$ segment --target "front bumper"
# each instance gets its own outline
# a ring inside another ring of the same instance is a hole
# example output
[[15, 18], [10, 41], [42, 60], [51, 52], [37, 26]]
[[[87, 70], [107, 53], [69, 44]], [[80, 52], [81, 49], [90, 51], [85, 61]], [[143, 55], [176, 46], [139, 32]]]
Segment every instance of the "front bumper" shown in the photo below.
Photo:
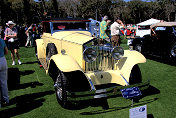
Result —
[[67, 100], [73, 102], [79, 101], [83, 101], [90, 100], [96, 98], [95, 96], [99, 95], [101, 96], [102, 94], [108, 97], [108, 98], [120, 96], [121, 94], [120, 90], [122, 89], [134, 87], [140, 87], [138, 88], [142, 91], [145, 90], [149, 87], [150, 83], [149, 81], [142, 83], [133, 85], [125, 86], [113, 86], [108, 88], [104, 88], [106, 89], [106, 91], [99, 93], [96, 92], [96, 90], [91, 91], [75, 92], [69, 93], [68, 91], [67, 96]]

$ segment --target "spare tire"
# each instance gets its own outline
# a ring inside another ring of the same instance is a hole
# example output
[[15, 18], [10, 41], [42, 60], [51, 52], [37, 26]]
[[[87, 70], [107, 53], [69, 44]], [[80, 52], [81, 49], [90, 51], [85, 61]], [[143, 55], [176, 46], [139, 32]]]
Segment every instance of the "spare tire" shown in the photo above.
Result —
[[52, 56], [56, 54], [57, 54], [57, 50], [55, 44], [53, 43], [48, 43], [46, 51], [46, 59], [47, 65], [51, 57]]

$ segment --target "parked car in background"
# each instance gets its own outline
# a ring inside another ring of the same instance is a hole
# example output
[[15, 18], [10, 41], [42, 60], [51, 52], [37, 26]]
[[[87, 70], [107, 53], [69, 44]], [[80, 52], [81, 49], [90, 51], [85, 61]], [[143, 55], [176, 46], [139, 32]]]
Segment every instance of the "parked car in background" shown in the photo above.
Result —
[[90, 28], [89, 32], [90, 31], [92, 36], [97, 37], [101, 36], [100, 35], [100, 21], [95, 20], [91, 18], [88, 20], [90, 20], [89, 25], [89, 30]]
[[136, 24], [137, 25], [136, 28], [136, 37], [143, 37], [145, 35], [149, 35], [151, 31], [150, 26], [153, 24], [161, 22], [161, 20], [159, 20], [151, 18], [152, 19], [149, 19], [140, 23]]
[[150, 54], [150, 55], [163, 57], [164, 59], [168, 59], [174, 62], [175, 64], [176, 56], [176, 22], [162, 22], [155, 24], [150, 27], [151, 29], [151, 34], [147, 35], [145, 35], [141, 38], [135, 38], [132, 43], [133, 49], [138, 51], [144, 54]]
[[[139, 63], [145, 63], [146, 61], [145, 57], [140, 53], [136, 51], [124, 50], [120, 47], [114, 47], [110, 44], [106, 44], [103, 46], [99, 46], [96, 42], [96, 38], [92, 36], [86, 24], [89, 24], [90, 20], [80, 19], [75, 19], [58, 19], [43, 21], [43, 30], [44, 32], [42, 38], [36, 40], [37, 48], [38, 58], [45, 70], [52, 78], [54, 82], [54, 86], [58, 102], [64, 107], [66, 107], [70, 101], [77, 101], [84, 100], [92, 98], [98, 98], [105, 97], [111, 95], [115, 95], [117, 90], [116, 86], [126, 86], [142, 82], [142, 78], [140, 70], [138, 66]], [[106, 94], [102, 96], [100, 94]]]

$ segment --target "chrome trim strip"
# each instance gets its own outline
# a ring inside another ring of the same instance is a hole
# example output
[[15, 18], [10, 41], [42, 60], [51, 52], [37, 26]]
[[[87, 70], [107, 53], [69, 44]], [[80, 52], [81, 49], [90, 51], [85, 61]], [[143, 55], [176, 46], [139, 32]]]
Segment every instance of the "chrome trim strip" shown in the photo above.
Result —
[[77, 92], [69, 93], [68, 91], [67, 96], [67, 100], [70, 101], [74, 101], [72, 102], [76, 101], [87, 100], [94, 99], [94, 97], [95, 95], [106, 94], [108, 98], [109, 97], [115, 96], [121, 94], [120, 89], [128, 88], [132, 87], [137, 86], [141, 89], [139, 90], [145, 90], [149, 87], [150, 83], [150, 81], [148, 81], [146, 82], [133, 85], [125, 86], [113, 86], [108, 88], [104, 88], [106, 89], [106, 92], [98, 93], [97, 94], [95, 90], [93, 91], [89, 91]]
[[126, 83], [128, 86], [129, 84], [125, 78], [122, 74], [120, 74]]

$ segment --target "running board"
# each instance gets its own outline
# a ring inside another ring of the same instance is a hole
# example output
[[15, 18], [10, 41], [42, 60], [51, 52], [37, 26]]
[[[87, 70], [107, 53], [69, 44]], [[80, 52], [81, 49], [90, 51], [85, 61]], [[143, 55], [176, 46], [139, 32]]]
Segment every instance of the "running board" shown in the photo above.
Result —
[[46, 64], [46, 59], [44, 58], [40, 58], [39, 60], [45, 70], [48, 70], [47, 63]]

